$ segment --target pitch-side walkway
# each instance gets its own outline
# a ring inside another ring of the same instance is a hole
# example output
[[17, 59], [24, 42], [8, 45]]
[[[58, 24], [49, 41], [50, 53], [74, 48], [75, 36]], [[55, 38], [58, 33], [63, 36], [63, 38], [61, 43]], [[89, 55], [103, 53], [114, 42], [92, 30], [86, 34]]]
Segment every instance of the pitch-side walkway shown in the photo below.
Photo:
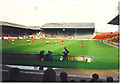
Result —
[[115, 48], [116, 48], [120, 47], [115, 45], [105, 42], [102, 42], [104, 43], [111, 46]]

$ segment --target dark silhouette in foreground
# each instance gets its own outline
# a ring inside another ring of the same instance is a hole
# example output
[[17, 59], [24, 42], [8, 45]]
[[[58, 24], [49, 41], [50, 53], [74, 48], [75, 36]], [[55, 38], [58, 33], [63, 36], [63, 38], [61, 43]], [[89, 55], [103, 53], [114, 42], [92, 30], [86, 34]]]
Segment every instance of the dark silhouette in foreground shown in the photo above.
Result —
[[8, 77], [9, 77], [8, 80], [10, 82], [15, 82], [19, 81], [20, 73], [20, 69], [16, 68], [12, 68], [9, 70]]
[[43, 78], [43, 82], [55, 82], [56, 80], [56, 73], [51, 67], [49, 68], [45, 71], [44, 70]]
[[67, 82], [67, 73], [65, 72], [61, 72], [60, 74], [60, 78], [61, 82]]

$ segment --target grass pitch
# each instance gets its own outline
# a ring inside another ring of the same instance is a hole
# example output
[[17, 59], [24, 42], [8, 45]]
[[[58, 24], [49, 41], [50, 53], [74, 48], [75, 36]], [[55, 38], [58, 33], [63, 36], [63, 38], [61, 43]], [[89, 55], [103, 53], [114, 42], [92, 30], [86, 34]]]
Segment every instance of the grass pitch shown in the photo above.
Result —
[[81, 46], [81, 40], [64, 40], [64, 45], [62, 45], [62, 40], [57, 40], [57, 46], [54, 39], [49, 39], [49, 46], [46, 42], [48, 39], [44, 39], [44, 40], [39, 39], [35, 41], [34, 42], [33, 44], [31, 40], [30, 39], [31, 43], [30, 45], [27, 44], [27, 40], [23, 39], [24, 40], [16, 39], [15, 38], [15, 43], [13, 46], [11, 40], [8, 44], [7, 41], [8, 40], [2, 40], [2, 52], [5, 53], [13, 53], [30, 54], [39, 54], [40, 50], [45, 50], [45, 53], [46, 55], [49, 50], [52, 51], [53, 55], [63, 55], [63, 51], [65, 46], [69, 51], [69, 54], [67, 55], [78, 56], [93, 56], [93, 62], [89, 63], [82, 61], [84, 62], [74, 61], [62, 61], [64, 62], [57, 61], [59, 62], [51, 61], [52, 62], [48, 61], [41, 62], [38, 60], [22, 60], [22, 63], [21, 60], [16, 60], [16, 62], [23, 64], [27, 62], [27, 63], [32, 64], [40, 64], [49, 66], [54, 65], [52, 66], [67, 67], [75, 68], [88, 69], [118, 69], [119, 65], [118, 63], [119, 59], [118, 53], [118, 49], [107, 45], [98, 41], [92, 40], [84, 40], [84, 47]]

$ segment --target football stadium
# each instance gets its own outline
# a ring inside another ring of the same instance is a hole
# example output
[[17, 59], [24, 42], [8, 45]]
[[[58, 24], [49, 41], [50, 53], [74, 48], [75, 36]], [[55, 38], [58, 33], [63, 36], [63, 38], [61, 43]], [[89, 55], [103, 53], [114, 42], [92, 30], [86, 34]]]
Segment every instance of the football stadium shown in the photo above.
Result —
[[2, 62], [1, 67], [2, 77], [2, 81], [9, 82], [31, 82], [29, 81], [36, 82], [51, 82], [55, 81], [58, 82], [62, 81], [65, 82], [69, 81], [74, 82], [106, 82], [106, 80], [109, 82], [113, 81], [118, 82], [119, 80], [119, 47], [119, 33], [118, 31], [112, 32], [98, 32], [95, 25], [96, 25], [95, 22], [50, 22], [46, 23], [41, 26], [27, 26], [22, 24], [5, 21], [0, 21], [0, 25], [2, 29], [2, 33], [0, 39], [2, 48], [0, 48], [2, 52], [2, 57], [1, 55]]

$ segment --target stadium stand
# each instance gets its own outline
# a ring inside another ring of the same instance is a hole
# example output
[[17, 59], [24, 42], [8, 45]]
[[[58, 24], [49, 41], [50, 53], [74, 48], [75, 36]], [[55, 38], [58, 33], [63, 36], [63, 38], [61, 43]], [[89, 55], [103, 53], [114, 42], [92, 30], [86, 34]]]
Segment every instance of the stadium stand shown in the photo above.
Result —
[[42, 31], [43, 29], [42, 33], [44, 33], [45, 37], [50, 38], [62, 38], [77, 39], [90, 39], [92, 36], [94, 32], [95, 28], [94, 23], [48, 23], [42, 26], [41, 27]]
[[26, 26], [14, 23], [7, 22], [1, 21], [0, 20], [0, 24], [2, 27], [2, 36], [5, 37], [27, 37], [31, 36], [30, 37], [34, 36], [38, 38], [38, 39], [45, 38], [58, 38], [73, 39], [90, 39], [92, 37], [95, 30], [95, 28], [94, 23], [48, 23], [40, 27], [41, 26]]
[[35, 34], [33, 35], [38, 34], [36, 33], [40, 31], [40, 28], [38, 29], [35, 28], [34, 30], [33, 27], [30, 27], [18, 24], [8, 22], [0, 21], [0, 25], [2, 26], [2, 36], [5, 37], [22, 37], [31, 35]]
[[103, 32], [105, 33], [101, 33], [95, 36], [93, 39], [95, 39], [107, 42], [113, 44], [118, 45], [119, 41], [119, 32]]

